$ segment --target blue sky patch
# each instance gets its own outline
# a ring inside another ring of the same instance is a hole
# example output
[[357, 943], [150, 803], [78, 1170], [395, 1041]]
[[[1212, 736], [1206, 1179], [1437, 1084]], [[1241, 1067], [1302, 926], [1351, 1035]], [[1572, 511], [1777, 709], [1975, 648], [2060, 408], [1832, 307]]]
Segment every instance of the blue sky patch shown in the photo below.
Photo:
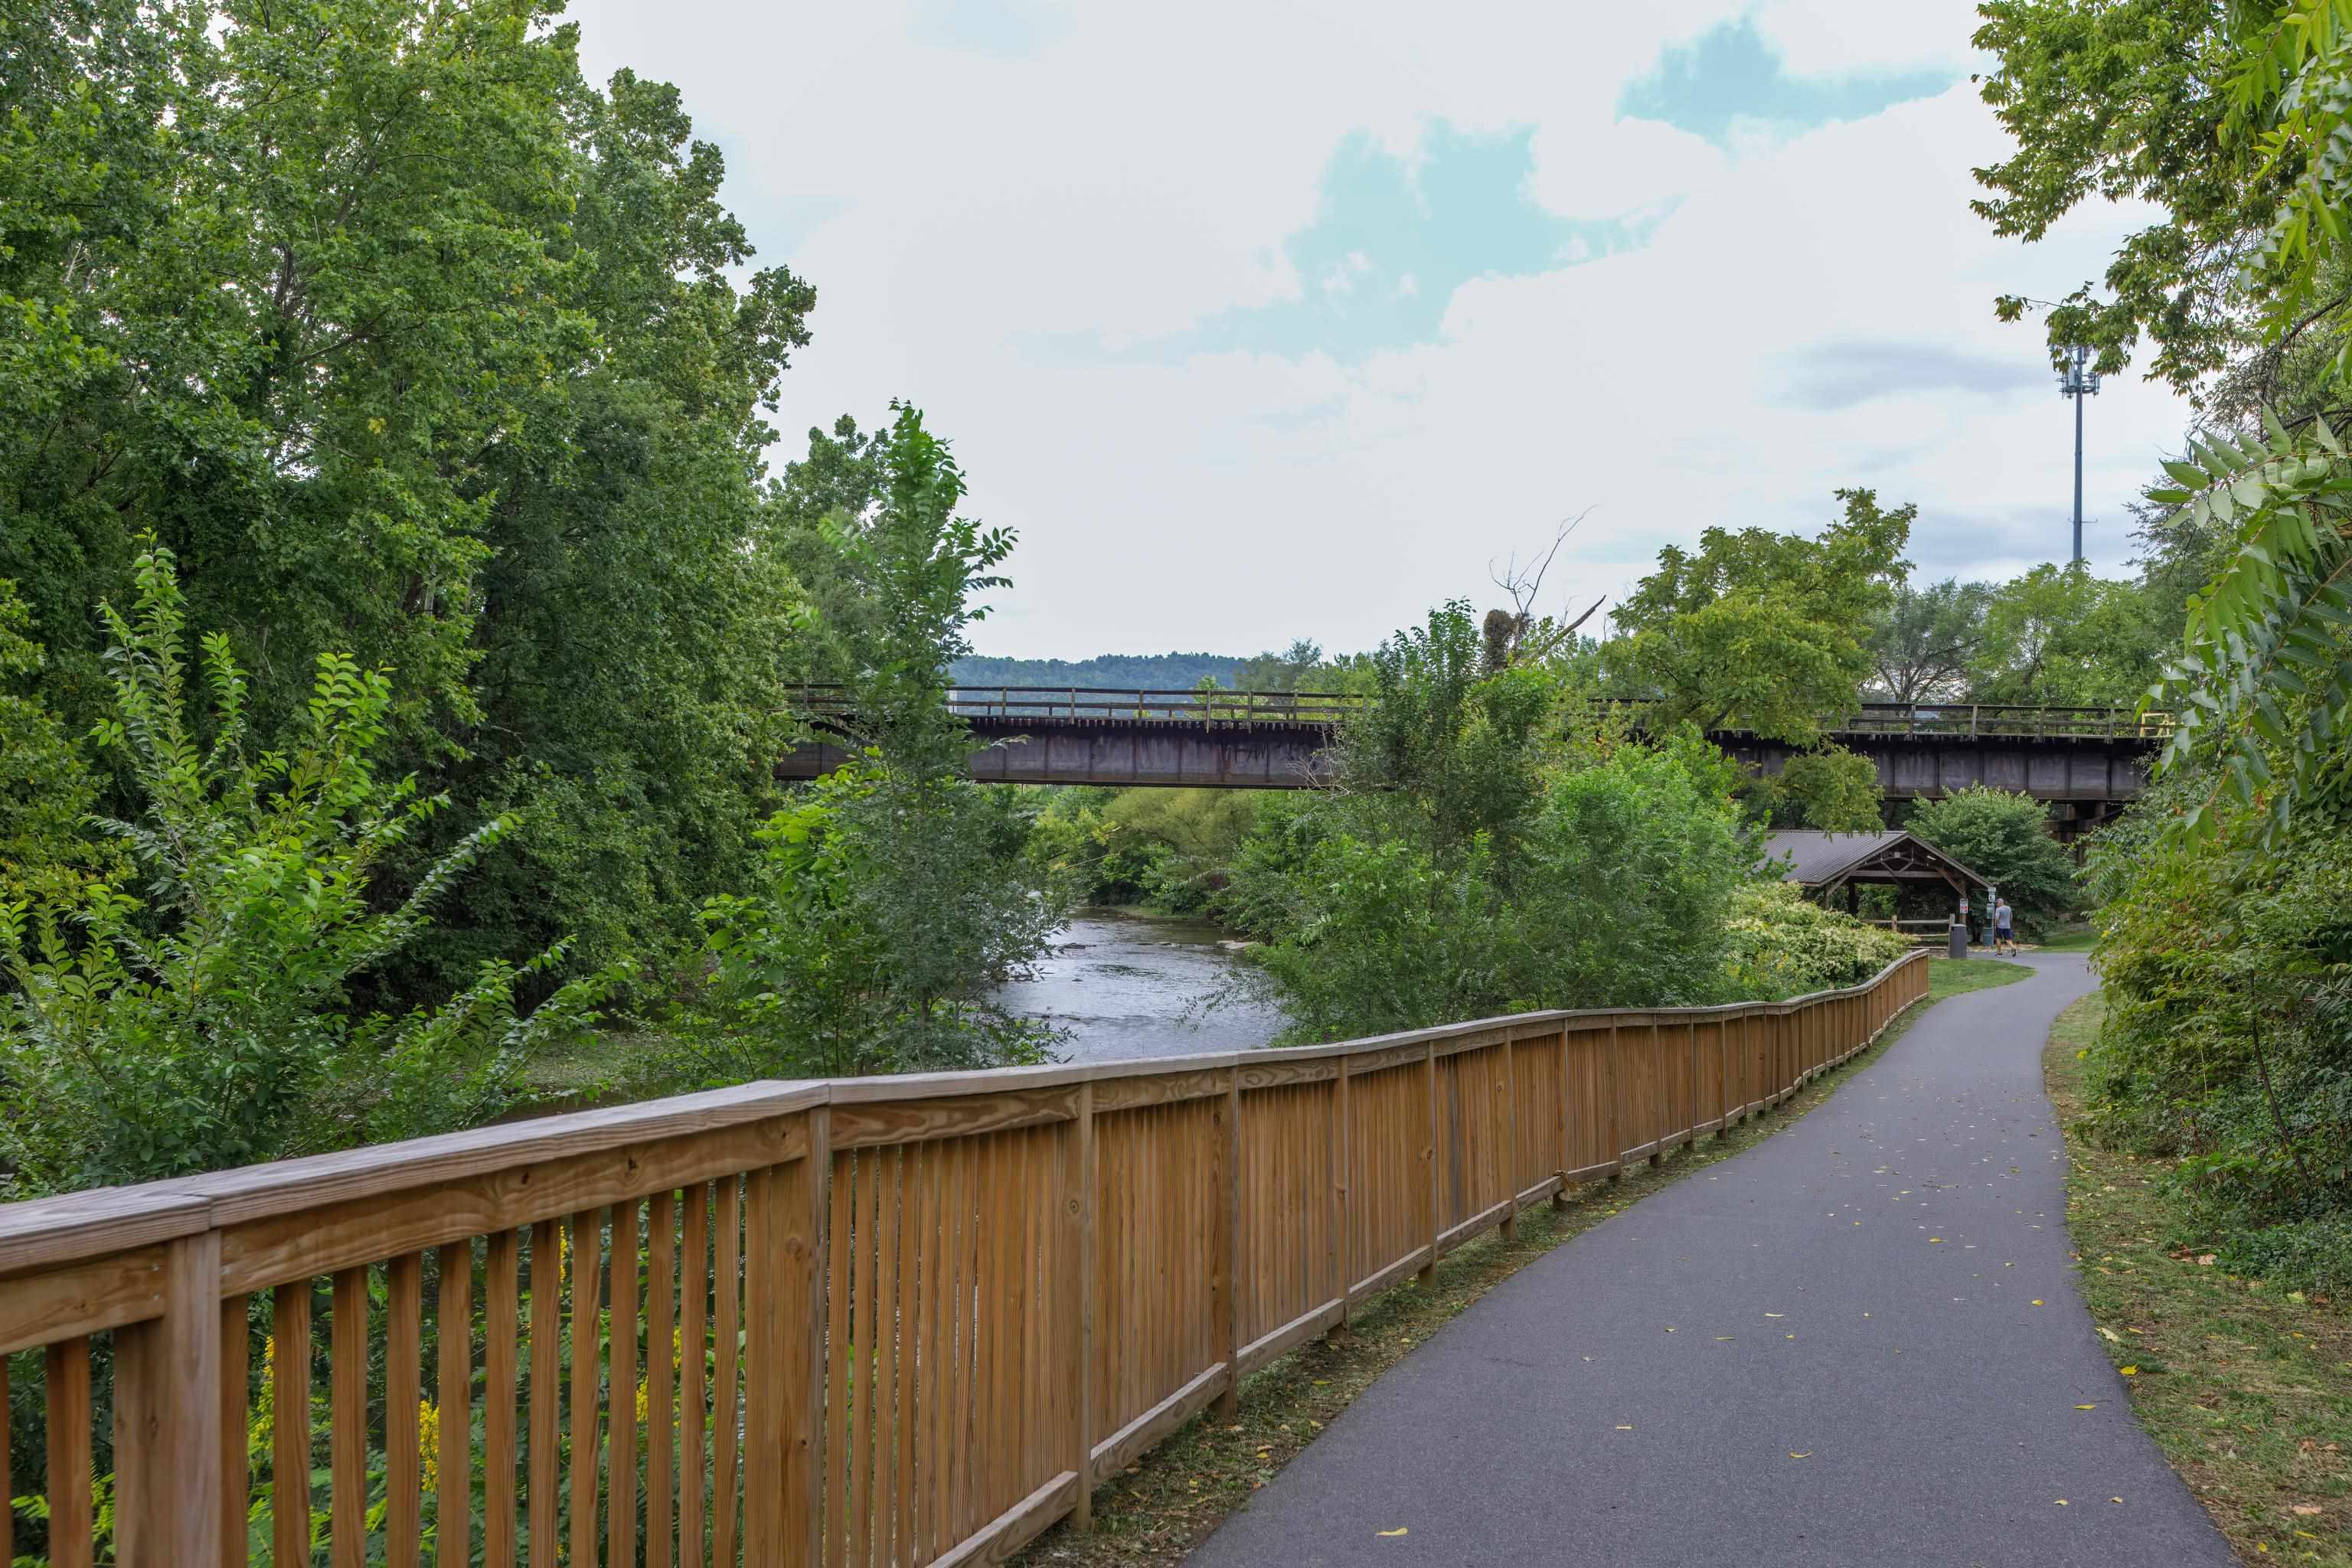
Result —
[[[1531, 129], [1488, 136], [1467, 135], [1442, 122], [1432, 127], [1413, 161], [1399, 158], [1360, 132], [1343, 142], [1322, 174], [1316, 216], [1282, 246], [1303, 287], [1300, 298], [1221, 312], [1185, 331], [1151, 340], [1114, 359], [1169, 363], [1202, 353], [1254, 352], [1293, 357], [1318, 351], [1352, 363], [1375, 353], [1434, 341], [1448, 302], [1458, 286], [1482, 277], [1534, 275], [1634, 247], [1645, 240], [1648, 225], [1563, 219], [1543, 209], [1528, 193]], [[1062, 360], [1080, 344], [1034, 344]]]
[[1625, 87], [1617, 104], [1618, 116], [1662, 121], [1726, 148], [1738, 121], [1764, 121], [1792, 132], [1867, 118], [1898, 103], [1934, 96], [1951, 87], [1958, 71], [1917, 70], [1813, 78], [1792, 75], [1746, 17], [1711, 29], [1689, 45], [1664, 49], [1656, 68]]

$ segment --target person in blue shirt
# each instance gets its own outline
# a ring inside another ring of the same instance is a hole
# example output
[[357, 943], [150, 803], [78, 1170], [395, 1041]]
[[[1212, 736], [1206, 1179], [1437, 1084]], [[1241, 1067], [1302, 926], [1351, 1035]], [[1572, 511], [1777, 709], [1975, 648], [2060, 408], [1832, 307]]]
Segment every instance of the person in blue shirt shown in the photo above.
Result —
[[1996, 952], [2014, 954], [2017, 950], [2013, 935], [2013, 915], [2010, 906], [2004, 898], [1997, 902], [1993, 914], [1993, 922]]

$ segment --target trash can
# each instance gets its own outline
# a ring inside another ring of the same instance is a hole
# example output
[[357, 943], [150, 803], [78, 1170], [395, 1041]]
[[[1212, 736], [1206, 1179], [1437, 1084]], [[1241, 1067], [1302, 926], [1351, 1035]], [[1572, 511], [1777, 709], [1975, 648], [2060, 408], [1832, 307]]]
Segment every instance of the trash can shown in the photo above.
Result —
[[1969, 931], [1966, 923], [1956, 920], [1950, 923], [1948, 931], [1948, 956], [1953, 959], [1963, 960], [1969, 956]]

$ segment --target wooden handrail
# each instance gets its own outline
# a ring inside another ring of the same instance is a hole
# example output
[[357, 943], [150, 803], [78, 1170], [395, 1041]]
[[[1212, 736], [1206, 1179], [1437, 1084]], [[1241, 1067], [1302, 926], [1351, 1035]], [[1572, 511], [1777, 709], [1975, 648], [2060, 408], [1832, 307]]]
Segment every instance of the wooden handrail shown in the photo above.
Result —
[[[994, 1560], [1066, 1514], [1086, 1521], [1091, 1489], [1267, 1362], [1341, 1321], [1363, 1300], [1528, 1206], [1759, 1113], [1861, 1048], [1927, 991], [1926, 963], [1912, 953], [1862, 985], [1770, 1004], [1528, 1013], [1297, 1049], [875, 1079], [772, 1082], [0, 1209], [0, 1350], [47, 1348], [47, 1451], [27, 1469], [76, 1496], [96, 1452], [89, 1413], [112, 1378], [118, 1563], [240, 1563], [255, 1501], [296, 1556], [310, 1537], [311, 1469], [323, 1469], [337, 1560], [360, 1561], [370, 1516], [404, 1556], [445, 1507], [444, 1542], [541, 1542], [602, 1534], [609, 1560], [696, 1563], [706, 1543], [751, 1564]], [[89, 1516], [65, 1505], [53, 1517], [52, 1563], [92, 1562]], [[272, 1433], [248, 1475], [245, 1437], [267, 1377]], [[296, 1512], [277, 1519], [274, 1468], [284, 1464]], [[110, 1361], [88, 1354], [99, 1332], [117, 1336]], [[421, 1453], [444, 1480], [425, 1496]], [[478, 1443], [467, 1412], [488, 1400]]]

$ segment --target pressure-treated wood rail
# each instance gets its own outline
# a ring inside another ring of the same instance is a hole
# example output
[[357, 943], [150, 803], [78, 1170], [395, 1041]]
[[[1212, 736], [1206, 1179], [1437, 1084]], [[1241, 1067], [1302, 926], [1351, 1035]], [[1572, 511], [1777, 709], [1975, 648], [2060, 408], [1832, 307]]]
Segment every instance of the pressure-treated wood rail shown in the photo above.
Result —
[[1525, 1207], [1759, 1112], [1863, 1047], [1927, 988], [1925, 955], [1908, 954], [1864, 985], [1783, 1002], [1683, 1010], [1535, 1013], [1311, 1048], [926, 1077], [766, 1084], [0, 1209], [0, 1352], [43, 1351], [44, 1452], [16, 1455], [11, 1490], [45, 1492], [52, 1517], [0, 1526], [0, 1561], [41, 1544], [57, 1568], [93, 1563], [92, 1470], [111, 1452], [114, 1561], [127, 1568], [310, 1564], [514, 1568], [925, 1564], [996, 1562], [1060, 1517], [1087, 1518], [1091, 1489], [1276, 1356], [1343, 1321], [1354, 1306]]

